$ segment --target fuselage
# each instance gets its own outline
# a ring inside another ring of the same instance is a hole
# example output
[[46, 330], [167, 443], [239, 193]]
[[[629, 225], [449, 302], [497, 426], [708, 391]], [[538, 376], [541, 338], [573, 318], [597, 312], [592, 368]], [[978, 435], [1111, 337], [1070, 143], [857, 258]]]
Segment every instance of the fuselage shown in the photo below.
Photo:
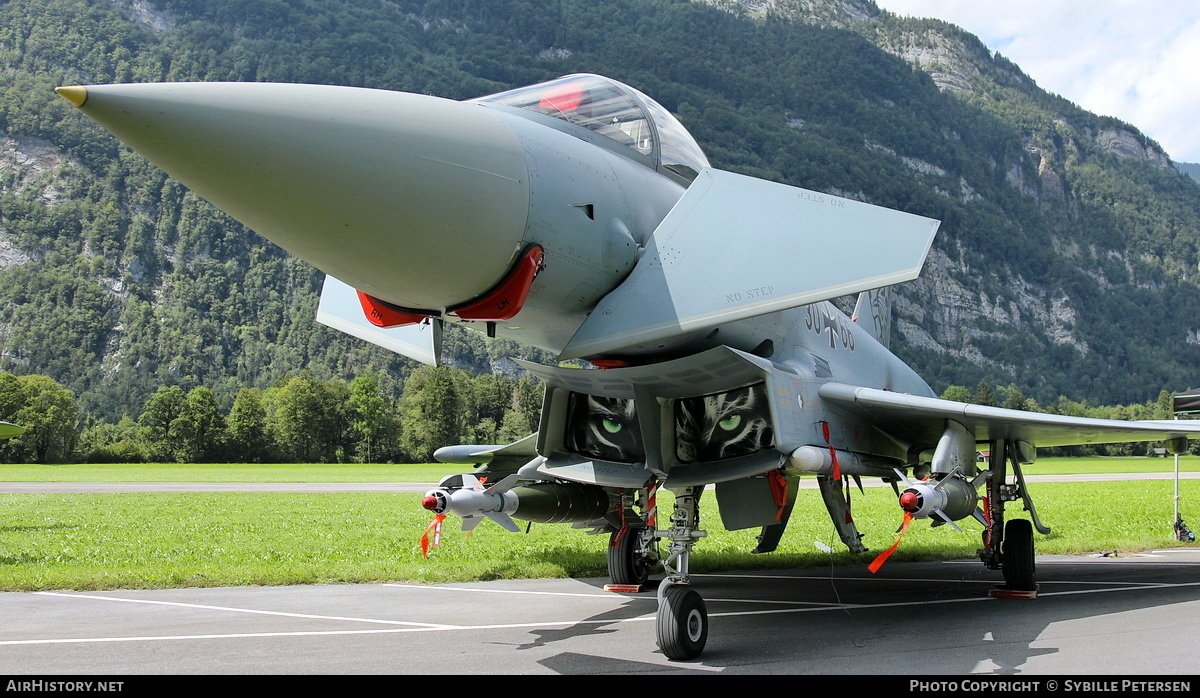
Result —
[[[249, 83], [136, 84], [65, 88], [62, 93], [92, 118], [189, 187], [249, 227], [384, 306], [421, 318], [429, 317], [560, 353], [600, 302], [626, 279], [641, 258], [654, 232], [708, 162], [693, 138], [665, 108], [626, 85], [596, 75], [576, 75], [466, 102], [405, 93], [327, 86]], [[696, 330], [583, 358], [616, 366], [654, 364], [726, 346], [766, 359], [814, 384], [852, 377], [854, 384], [922, 395], [932, 394], [928, 386], [868, 333], [827, 301]], [[519, 310], [498, 320], [469, 321], [466, 311], [512, 280], [531, 250], [538, 250], [539, 272], [527, 279]], [[646, 305], [668, 301], [645, 297]]]

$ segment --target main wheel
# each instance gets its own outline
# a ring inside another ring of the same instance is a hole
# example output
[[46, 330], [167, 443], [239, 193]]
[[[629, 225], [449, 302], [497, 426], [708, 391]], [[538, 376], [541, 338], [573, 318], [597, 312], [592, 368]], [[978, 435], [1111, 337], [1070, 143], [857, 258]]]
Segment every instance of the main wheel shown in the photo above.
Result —
[[708, 630], [707, 614], [705, 605], [699, 593], [687, 586], [677, 585], [667, 588], [657, 614], [657, 644], [664, 654], [671, 660], [691, 660], [699, 656], [706, 645]]
[[621, 531], [616, 531], [611, 534], [607, 558], [609, 575], [612, 583], [620, 585], [642, 585], [646, 583], [655, 562], [652, 558], [637, 552], [642, 546], [645, 528], [629, 528], [621, 536]]
[[1023, 519], [1012, 519], [1006, 523], [1002, 548], [1001, 567], [1008, 588], [1023, 591], [1034, 591], [1036, 587], [1033, 535], [1031, 521]]

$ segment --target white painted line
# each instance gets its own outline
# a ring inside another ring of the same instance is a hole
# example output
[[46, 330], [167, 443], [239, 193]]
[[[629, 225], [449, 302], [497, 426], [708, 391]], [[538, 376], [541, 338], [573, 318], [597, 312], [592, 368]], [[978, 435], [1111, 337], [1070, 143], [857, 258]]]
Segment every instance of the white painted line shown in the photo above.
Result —
[[[977, 584], [993, 586], [1000, 584], [999, 580], [976, 579], [965, 579], [951, 580], [943, 578], [905, 578], [883, 577], [844, 577], [785, 575], [747, 575], [725, 574], [692, 574], [691, 577], [719, 577], [741, 579], [769, 580], [788, 579], [818, 581], [831, 581], [839, 583], [850, 582], [860, 582], [879, 583], [886, 582], [947, 583]], [[1151, 586], [1159, 584], [1154, 582], [1077, 581], [1049, 580], [1051, 581], [1039, 581], [1040, 584], [1088, 585], [1137, 584]]]
[[140, 604], [168, 606], [248, 614], [277, 616], [318, 620], [328, 620], [345, 621], [439, 629], [457, 627], [448, 625], [350, 617], [333, 616], [247, 609], [187, 603], [99, 596], [94, 595], [47, 592], [33, 592], [37, 595], [50, 596], [66, 598], [96, 600]]
[[767, 580], [793, 579], [798, 580], [848, 582], [864, 582], [877, 583], [882, 581], [891, 582], [959, 582], [989, 584], [995, 585], [996, 581], [967, 579], [957, 580], [922, 578], [866, 577], [831, 577], [827, 575], [755, 575], [723, 574], [692, 574], [691, 577], [702, 577]]
[[813, 607], [750, 611], [741, 611], [714, 613], [708, 613], [709, 617], [764, 615], [829, 611], [852, 610], [860, 611], [881, 608], [912, 606], [921, 606], [956, 603], [969, 603], [994, 600], [986, 596], [969, 597], [950, 599], [925, 600], [853, 605], [849, 604], [841, 605], [831, 604], [824, 607]]
[[813, 607], [818, 609], [833, 608], [837, 609], [844, 608], [856, 608], [865, 607], [861, 604], [851, 604], [845, 603], [823, 602], [793, 601], [761, 599], [712, 598], [705, 598], [706, 602], [740, 603], [749, 604], [778, 605], [783, 605]]
[[[844, 608], [856, 610], [868, 610], [880, 608], [933, 605], [999, 600], [985, 596], [948, 599], [926, 600], [838, 606], [833, 605], [823, 608], [798, 608], [771, 610], [710, 613], [709, 617], [739, 616], [744, 615], [760, 615], [837, 610]], [[1153, 583], [1149, 585], [1129, 586], [1099, 589], [1074, 590], [1055, 592], [1038, 593], [1039, 598], [1058, 596], [1095, 594], [1119, 591], [1144, 591], [1150, 588], [1175, 588], [1200, 586], [1200, 582], [1188, 582], [1186, 583]]]
[[[383, 586], [429, 590], [441, 590], [480, 593], [496, 593], [574, 597], [640, 600], [657, 602], [657, 597], [653, 595], [645, 596], [629, 596], [612, 592], [600, 594], [507, 590], [450, 587], [431, 585], [409, 585], [394, 583], [388, 583]], [[790, 601], [781, 601], [754, 599], [720, 598], [713, 598], [707, 600], [734, 603], [821, 606], [845, 607], [847, 605], [822, 602]], [[706, 576], [718, 576], [716, 575], [702, 575]]]
[[1143, 591], [1149, 589], [1160, 588], [1164, 589], [1192, 587], [1200, 586], [1200, 582], [1186, 582], [1184, 583], [1162, 583], [1147, 585], [1116, 587], [1103, 589], [1085, 590], [1073, 590], [1043, 593], [1039, 593], [1038, 597], [1076, 595], [1082, 594], [1103, 593], [1117, 591]]
[[1157, 566], [1182, 567], [1194, 567], [1200, 570], [1200, 564], [1193, 562], [1189, 562], [1154, 560], [1148, 560], [1143, 557], [1126, 556], [1122, 557], [1096, 557], [1078, 561], [1056, 560], [1038, 560], [1037, 565], [1086, 565], [1090, 564], [1097, 565], [1104, 564], [1113, 565], [1128, 562], [1132, 563], [1139, 567]]
[[66, 638], [0, 641], [0, 646], [46, 644], [68, 644], [118, 642], [187, 640], [253, 638], [286, 637], [306, 637], [385, 634], [424, 632], [535, 628], [583, 625], [603, 625], [619, 623], [654, 621], [655, 615], [642, 615], [633, 618], [617, 619], [592, 619], [464, 626], [447, 625], [423, 627], [358, 630], [306, 631], [185, 635], [109, 637], [93, 638]]
[[607, 599], [615, 598], [645, 600], [656, 600], [655, 596], [631, 596], [618, 592], [588, 593], [556, 592], [475, 588], [450, 587], [437, 585], [414, 585], [395, 583], [386, 583], [381, 586], [429, 590], [440, 590], [479, 593], [513, 594], [520, 595], [534, 595]]
[[[1171, 566], [1175, 567], [1190, 566], [1200, 569], [1200, 562], [1165, 561], [1149, 560], [1139, 555], [1132, 554], [1116, 557], [1107, 557], [1091, 556], [1074, 560], [1037, 559], [1036, 565], [1083, 565], [1116, 564], [1123, 562], [1135, 562], [1139, 567], [1152, 566]], [[952, 565], [968, 565], [977, 566], [981, 564], [977, 561], [957, 560], [953, 561], [944, 561], [939, 564]]]
[[[551, 621], [525, 623], [466, 626], [437, 626], [359, 630], [191, 635], [45, 639], [0, 641], [0, 646], [123, 642], [285, 637], [309, 637], [424, 632], [537, 628], [584, 625], [603, 625], [655, 621], [655, 615], [647, 614], [636, 617], [622, 619]], [[897, 607], [986, 602], [998, 601], [985, 596], [949, 599], [921, 600], [872, 604], [844, 605], [833, 604], [795, 608], [710, 613], [709, 618], [785, 614], [843, 610], [847, 609], [860, 610]], [[1167, 583], [1041, 593], [1040, 597], [1066, 596], [1128, 591], [1144, 591], [1150, 588], [1168, 589], [1200, 586], [1200, 582]], [[37, 592], [46, 595], [88, 598], [84, 595]], [[169, 605], [192, 606], [170, 602], [143, 602]], [[103, 600], [136, 601], [109, 597], [95, 597]], [[594, 594], [560, 594], [564, 595], [601, 596]], [[545, 595], [561, 595], [548, 592], [532, 592]], [[445, 587], [420, 587], [415, 588], [448, 589]], [[226, 610], [219, 607], [200, 607]], [[227, 609], [244, 612], [244, 609]], [[326, 616], [314, 616], [318, 618], [331, 618]]]
[[454, 629], [449, 626], [439, 628], [397, 628], [366, 630], [324, 631], [307, 631], [264, 633], [252, 633], [184, 635], [144, 636], [82, 638], [65, 638], [0, 641], [0, 646], [41, 645], [52, 644], [74, 644], [128, 642], [224, 639], [283, 637], [325, 636], [344, 635], [379, 634], [411, 632], [425, 632]]

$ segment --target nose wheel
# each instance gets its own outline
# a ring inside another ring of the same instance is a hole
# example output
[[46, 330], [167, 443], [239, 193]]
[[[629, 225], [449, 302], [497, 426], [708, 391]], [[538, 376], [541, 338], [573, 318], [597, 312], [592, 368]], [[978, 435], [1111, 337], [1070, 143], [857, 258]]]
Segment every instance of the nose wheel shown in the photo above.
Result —
[[659, 588], [659, 604], [656, 622], [657, 644], [665, 656], [673, 660], [693, 660], [701, 654], [707, 642], [708, 630], [707, 611], [701, 595], [688, 585], [690, 553], [697, 540], [706, 536], [706, 532], [699, 529], [699, 498], [703, 492], [703, 486], [684, 488], [676, 492], [675, 508], [671, 518], [671, 528], [665, 531], [656, 531], [656, 535], [670, 541], [670, 554], [663, 564], [668, 575]]
[[657, 616], [657, 643], [664, 655], [673, 660], [691, 660], [697, 658], [702, 652], [706, 644], [708, 632], [708, 621], [706, 608], [702, 598], [698, 592], [686, 585], [672, 585], [667, 588], [661, 600]]

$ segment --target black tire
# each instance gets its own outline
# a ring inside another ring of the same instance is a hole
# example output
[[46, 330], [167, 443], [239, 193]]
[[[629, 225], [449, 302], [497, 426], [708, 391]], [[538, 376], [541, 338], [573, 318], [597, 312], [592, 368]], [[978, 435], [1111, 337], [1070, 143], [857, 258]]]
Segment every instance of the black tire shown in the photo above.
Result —
[[702, 652], [706, 644], [708, 631], [708, 623], [706, 607], [699, 593], [687, 586], [678, 585], [667, 588], [657, 614], [657, 644], [666, 657], [672, 660], [691, 660], [697, 658]]
[[1036, 591], [1036, 583], [1033, 532], [1031, 521], [1023, 519], [1013, 519], [1006, 523], [1002, 548], [1001, 567], [1008, 589], [1024, 591]]
[[631, 528], [617, 541], [620, 531], [616, 531], [611, 534], [607, 557], [610, 580], [613, 584], [626, 585], [645, 585], [655, 561], [637, 552], [643, 528]]

